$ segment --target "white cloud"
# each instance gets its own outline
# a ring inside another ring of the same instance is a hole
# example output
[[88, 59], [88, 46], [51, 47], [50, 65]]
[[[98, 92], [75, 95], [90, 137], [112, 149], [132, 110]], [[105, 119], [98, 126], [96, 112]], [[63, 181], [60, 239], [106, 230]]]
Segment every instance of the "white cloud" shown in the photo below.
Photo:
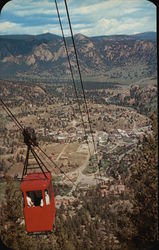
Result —
[[15, 11], [16, 16], [23, 17], [31, 16], [39, 14], [48, 15], [55, 14], [56, 12], [51, 9], [50, 10], [46, 9], [36, 8], [37, 9], [32, 8], [34, 9], [28, 10], [29, 9], [19, 10]]
[[[34, 15], [38, 14], [42, 14], [47, 15], [57, 14], [55, 7], [55, 5], [54, 1], [50, 2], [47, 0], [40, 0], [36, 1], [28, 0], [23, 0], [23, 5], [22, 2], [19, 0], [15, 0], [12, 2], [10, 2], [11, 4], [7, 6], [6, 10], [15, 15], [21, 17], [25, 17]], [[64, 11], [63, 5], [60, 3], [58, 4], [59, 8], [62, 7], [62, 8], [60, 11], [60, 13], [63, 13]]]
[[[149, 1], [145, 0], [87, 0], [83, 1], [79, 0], [68, 0], [68, 5], [74, 34], [77, 33], [82, 33], [88, 36], [116, 34], [131, 34], [135, 32], [151, 31], [156, 29], [155, 18], [155, 7]], [[54, 0], [50, 1], [46, 0], [15, 0], [10, 2], [6, 5], [5, 10], [2, 14], [3, 22], [0, 26], [0, 33], [27, 33], [38, 34], [44, 32], [44, 31], [56, 33], [61, 35], [60, 26], [56, 24], [58, 20], [55, 5]], [[66, 13], [63, 1], [57, 0], [62, 20], [65, 30], [65, 34], [69, 36]], [[45, 18], [45, 24], [39, 23], [36, 20], [36, 15], [42, 15], [44, 21]], [[15, 17], [14, 21], [10, 19], [10, 15], [6, 16], [8, 12]]]
[[[97, 1], [93, 4], [87, 4], [90, 2], [86, 1], [79, 3], [81, 4], [75, 5], [71, 5], [77, 1], [68, 1], [68, 6], [70, 11], [71, 16], [74, 15], [88, 15], [92, 15], [92, 19], [95, 13], [95, 16], [99, 16], [104, 12], [108, 12], [106, 13], [112, 16], [117, 15], [119, 15], [118, 16], [127, 12], [131, 13], [136, 11], [138, 7], [141, 3], [143, 1], [135, 0], [126, 1], [124, 0], [116, 0], [100, 1], [102, 2]], [[18, 16], [30, 16], [36, 14], [45, 14], [47, 15], [56, 14], [56, 10], [55, 6], [54, 1], [42, 0], [35, 1], [29, 0], [23, 0], [23, 5], [20, 0], [15, 0], [13, 1], [8, 3], [6, 6], [5, 10], [6, 10]], [[60, 12], [61, 13], [65, 13], [65, 9], [63, 1], [59, 2], [57, 0]], [[120, 12], [119, 10], [120, 7]]]
[[99, 2], [95, 3], [91, 5], [86, 4], [88, 2], [86, 1], [85, 1], [85, 5], [82, 6], [77, 8], [71, 8], [71, 6], [70, 5], [71, 13], [72, 15], [81, 13], [82, 15], [86, 15], [86, 14], [94, 16], [95, 18], [101, 16], [105, 13], [108, 16], [118, 16], [118, 17], [122, 15], [132, 13], [136, 11], [137, 11], [140, 6], [142, 1], [136, 0], [125, 1], [123, 0], [107, 0], [109, 1]]
[[98, 21], [95, 25], [93, 29], [88, 29], [87, 31], [90, 36], [105, 35], [124, 34], [131, 34], [138, 33], [135, 31], [139, 31], [142, 32], [147, 31], [147, 26], [145, 26], [145, 23], [149, 23], [149, 18], [145, 17], [138, 19], [131, 18], [127, 18], [126, 21], [119, 20], [113, 19], [108, 19], [104, 18]]
[[8, 33], [8, 31], [11, 31], [16, 30], [14, 29], [21, 27], [16, 23], [12, 23], [14, 22], [5, 21], [7, 22], [1, 22], [0, 25], [0, 33]]
[[[53, 33], [59, 35], [61, 35], [61, 31], [57, 25], [53, 24], [49, 24], [41, 26], [31, 26], [33, 27], [27, 26], [24, 27], [24, 26], [20, 24], [10, 22], [6, 21], [8, 22], [1, 22], [0, 25], [0, 34], [33, 34], [40, 34], [48, 32]], [[69, 32], [67, 29], [65, 31], [66, 35], [70, 33]]]

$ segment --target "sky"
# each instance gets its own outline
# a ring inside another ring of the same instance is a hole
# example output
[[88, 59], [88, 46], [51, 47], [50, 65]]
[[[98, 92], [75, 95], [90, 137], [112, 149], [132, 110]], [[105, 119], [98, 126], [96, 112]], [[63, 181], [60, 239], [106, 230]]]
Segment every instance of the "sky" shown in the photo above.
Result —
[[[151, 2], [147, 0], [67, 0], [68, 7], [73, 31], [74, 34], [81, 33], [86, 36], [99, 36], [104, 35], [127, 34], [135, 34], [150, 31], [156, 31], [156, 6]], [[56, 10], [54, 0], [12, 0], [3, 7], [0, 17], [0, 35], [15, 34], [31, 34], [35, 35], [49, 32], [54, 34], [61, 35], [61, 32]], [[64, 29], [65, 36], [69, 36], [70, 34], [63, 0], [57, 0]]]

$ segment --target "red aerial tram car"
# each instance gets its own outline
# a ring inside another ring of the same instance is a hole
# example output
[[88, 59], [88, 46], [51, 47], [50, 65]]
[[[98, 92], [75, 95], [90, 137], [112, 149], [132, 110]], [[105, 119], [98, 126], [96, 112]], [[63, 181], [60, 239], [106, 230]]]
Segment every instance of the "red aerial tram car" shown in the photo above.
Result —
[[42, 174], [44, 173], [30, 173], [25, 177], [21, 183], [21, 190], [23, 194], [24, 200], [24, 216], [25, 220], [26, 230], [29, 233], [41, 232], [45, 232], [52, 231], [54, 226], [55, 214], [55, 206], [54, 195], [52, 185], [52, 178], [50, 173], [46, 173], [47, 178]]
[[[29, 233], [39, 233], [52, 232], [54, 228], [55, 218], [55, 212], [56, 214], [54, 195], [52, 184], [52, 177], [50, 172], [35, 151], [33, 147], [38, 145], [36, 138], [34, 129], [30, 128], [25, 128], [23, 132], [24, 137], [24, 141], [27, 145], [27, 151], [20, 187], [23, 195], [24, 201], [24, 214], [26, 230]], [[36, 166], [30, 167], [28, 163], [29, 157], [30, 151], [36, 161]], [[41, 169], [41, 172], [36, 172], [26, 173], [30, 169]]]

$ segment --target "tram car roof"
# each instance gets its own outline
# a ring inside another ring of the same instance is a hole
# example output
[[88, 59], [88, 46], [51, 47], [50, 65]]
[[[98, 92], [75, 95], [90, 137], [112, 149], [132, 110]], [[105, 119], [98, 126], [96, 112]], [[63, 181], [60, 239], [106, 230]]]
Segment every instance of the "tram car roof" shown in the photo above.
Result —
[[47, 187], [49, 186], [51, 181], [52, 181], [52, 178], [51, 173], [48, 172], [44, 174], [47, 176], [45, 177], [43, 173], [39, 172], [41, 173], [30, 173], [25, 176], [21, 184], [21, 190], [25, 191], [38, 190], [49, 188]]

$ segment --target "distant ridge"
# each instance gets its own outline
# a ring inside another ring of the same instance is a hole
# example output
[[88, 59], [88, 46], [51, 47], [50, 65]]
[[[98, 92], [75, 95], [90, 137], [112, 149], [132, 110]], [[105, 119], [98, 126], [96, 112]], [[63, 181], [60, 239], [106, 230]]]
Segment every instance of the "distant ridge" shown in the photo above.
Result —
[[101, 39], [101, 38], [105, 40], [133, 40], [131, 39], [135, 40], [133, 39], [137, 40], [135, 39], [142, 40], [156, 40], [156, 32], [143, 32], [145, 33], [141, 33], [130, 35], [126, 35], [122, 34], [120, 35], [116, 35], [100, 36], [91, 37], [94, 39]]
[[[148, 40], [156, 40], [156, 32], [143, 32], [145, 33], [141, 33], [130, 35], [123, 35], [125, 34], [117, 35], [112, 35], [94, 36], [90, 37], [79, 33], [77, 34], [75, 34], [75, 38], [80, 40], [83, 38], [101, 39], [114, 40], [121, 40], [125, 39], [132, 40], [130, 39]], [[51, 33], [42, 33], [44, 34], [33, 35], [25, 34], [15, 35], [17, 34], [9, 35], [0, 35], [0, 39], [5, 39], [22, 40], [45, 40], [50, 41], [55, 39], [62, 38], [61, 36]]]
[[42, 33], [44, 34], [35, 35], [23, 34], [17, 35], [19, 34], [15, 35], [0, 35], [0, 40], [1, 38], [4, 39], [20, 40], [45, 40], [50, 41], [57, 38], [61, 38], [61, 37], [55, 34], [49, 33]]
[[147, 40], [156, 40], [156, 32], [144, 32], [146, 33], [141, 33], [133, 35], [135, 38]]

